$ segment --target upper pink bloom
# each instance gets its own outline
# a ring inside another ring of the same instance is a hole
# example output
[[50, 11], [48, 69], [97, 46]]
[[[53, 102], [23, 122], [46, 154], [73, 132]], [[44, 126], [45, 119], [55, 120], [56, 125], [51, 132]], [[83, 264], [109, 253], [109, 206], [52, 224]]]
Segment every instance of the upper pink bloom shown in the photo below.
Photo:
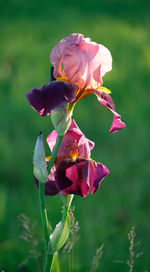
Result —
[[51, 62], [53, 65], [51, 73], [52, 82], [43, 86], [42, 88], [33, 88], [30, 93], [27, 93], [27, 98], [32, 107], [37, 110], [40, 115], [44, 116], [51, 113], [52, 110], [66, 103], [71, 104], [68, 108], [72, 110], [73, 106], [81, 99], [91, 94], [95, 94], [99, 102], [113, 113], [113, 121], [110, 129], [110, 133], [114, 133], [119, 130], [125, 127], [125, 123], [121, 119], [121, 115], [116, 112], [114, 103], [110, 95], [109, 96], [110, 91], [103, 87], [99, 87], [102, 85], [102, 78], [104, 74], [112, 69], [112, 58], [108, 49], [102, 45], [91, 41], [89, 38], [84, 38], [83, 34], [76, 33], [66, 37], [57, 44], [56, 45], [51, 52], [50, 57]]
[[76, 84], [80, 89], [85, 88], [92, 89], [96, 89], [102, 85], [102, 77], [108, 72], [112, 69], [112, 59], [111, 54], [108, 49], [104, 46], [91, 41], [90, 38], [84, 38], [83, 34], [76, 33], [68, 36], [62, 40], [55, 46], [51, 52], [50, 56], [50, 60], [54, 67], [54, 77], [58, 78], [59, 77], [64, 78], [70, 82]]

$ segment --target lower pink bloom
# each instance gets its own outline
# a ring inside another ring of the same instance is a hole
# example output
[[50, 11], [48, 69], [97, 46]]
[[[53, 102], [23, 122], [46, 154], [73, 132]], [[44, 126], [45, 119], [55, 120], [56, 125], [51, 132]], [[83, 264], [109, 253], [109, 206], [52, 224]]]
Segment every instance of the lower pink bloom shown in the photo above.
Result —
[[[103, 164], [94, 161], [90, 159], [90, 153], [94, 146], [94, 143], [87, 139], [81, 131], [76, 124], [73, 119], [72, 122], [68, 130], [63, 138], [62, 143], [58, 152], [55, 164], [52, 169], [48, 176], [45, 186], [45, 195], [54, 195], [58, 193], [67, 194], [73, 194], [80, 195], [86, 197], [91, 189], [92, 194], [96, 192], [99, 187], [101, 182], [105, 176], [109, 175], [109, 170]], [[53, 151], [57, 138], [57, 134], [55, 130], [47, 136], [47, 141], [52, 152]], [[38, 182], [35, 178], [35, 182], [38, 183]]]

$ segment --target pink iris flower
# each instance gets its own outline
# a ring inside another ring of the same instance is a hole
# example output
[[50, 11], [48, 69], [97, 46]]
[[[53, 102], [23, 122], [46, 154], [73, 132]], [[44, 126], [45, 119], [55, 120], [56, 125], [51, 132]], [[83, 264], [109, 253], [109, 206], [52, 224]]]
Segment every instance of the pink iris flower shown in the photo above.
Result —
[[99, 102], [113, 112], [113, 121], [110, 129], [110, 133], [113, 133], [125, 127], [125, 123], [121, 121], [121, 117], [115, 110], [115, 106], [113, 101], [109, 94], [111, 92], [102, 86], [102, 77], [112, 69], [112, 58], [108, 49], [104, 46], [91, 41], [89, 38], [84, 38], [83, 34], [75, 33], [68, 36], [59, 42], [52, 50], [50, 55], [50, 59], [53, 66], [52, 82], [43, 86], [42, 88], [35, 88], [31, 89], [30, 93], [27, 93], [27, 98], [32, 107], [37, 110], [40, 115], [44, 116], [50, 114], [53, 109], [60, 106], [65, 103], [69, 103], [68, 109], [72, 110], [76, 102], [91, 94], [95, 94]]
[[[45, 186], [45, 195], [54, 195], [60, 192], [61, 193], [66, 195], [71, 194], [81, 195], [82, 197], [86, 197], [91, 189], [92, 194], [96, 192], [103, 178], [109, 174], [109, 170], [103, 164], [94, 161], [90, 159], [91, 151], [94, 147], [94, 143], [87, 139], [76, 124], [73, 119], [69, 128], [64, 136], [56, 158], [55, 163], [50, 172], [47, 179]], [[55, 130], [47, 136], [47, 141], [52, 153], [55, 146], [57, 139], [57, 133]], [[38, 182], [35, 177], [36, 185]]]
[[82, 34], [76, 33], [68, 36], [62, 40], [55, 46], [51, 52], [50, 56], [50, 60], [54, 68], [54, 78], [64, 78], [71, 82], [75, 84], [81, 89], [85, 88], [88, 89], [96, 89], [102, 85], [102, 77], [108, 72], [112, 69], [112, 59], [110, 51], [104, 46], [95, 42], [92, 42], [89, 38], [85, 38]]
[[121, 121], [121, 117], [115, 110], [114, 102], [108, 93], [106, 88], [102, 88], [101, 86], [103, 82], [102, 79], [103, 76], [112, 69], [112, 57], [110, 51], [104, 46], [91, 41], [89, 38], [85, 38], [82, 34], [76, 33], [68, 36], [59, 42], [52, 50], [50, 56], [50, 60], [54, 68], [53, 75], [56, 79], [72, 83], [78, 86], [78, 91], [74, 100], [72, 103], [75, 103], [86, 96], [94, 93], [97, 97], [99, 102], [104, 106], [110, 109], [114, 116], [111, 128], [110, 129], [110, 133], [113, 133], [125, 127], [125, 123]]

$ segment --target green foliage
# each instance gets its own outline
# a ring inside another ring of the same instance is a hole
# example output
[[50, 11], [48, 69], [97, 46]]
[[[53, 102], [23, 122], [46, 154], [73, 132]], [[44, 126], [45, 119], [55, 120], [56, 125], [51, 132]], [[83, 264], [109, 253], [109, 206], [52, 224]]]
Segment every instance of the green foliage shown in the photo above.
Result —
[[52, 268], [52, 272], [60, 272], [60, 267], [58, 261], [57, 262], [58, 257], [58, 253], [56, 251], [53, 258]]
[[50, 246], [52, 249], [53, 250], [52, 253], [59, 250], [65, 243], [68, 237], [70, 229], [70, 217], [68, 212], [66, 216], [62, 221], [61, 221], [57, 224], [53, 232], [50, 237]]
[[[135, 271], [139, 272], [148, 270], [150, 263], [149, 255], [150, 247], [150, 199], [149, 195], [150, 189], [149, 179], [150, 175], [149, 137], [150, 133], [150, 109], [149, 105], [150, 97], [150, 37], [149, 33], [150, 25], [149, 14], [150, 2], [145, 0], [79, 0], [34, 1], [24, 0], [9, 0], [0, 2], [0, 23], [1, 27], [0, 44], [0, 122], [1, 126], [0, 135], [0, 178], [1, 182], [0, 197], [0, 270], [11, 271], [16, 271], [19, 264], [26, 258], [28, 249], [18, 237], [20, 231], [17, 218], [18, 214], [22, 213], [37, 221], [37, 236], [39, 240], [42, 236], [38, 197], [38, 191], [33, 181], [33, 167], [32, 162], [34, 146], [37, 136], [42, 129], [44, 140], [53, 128], [49, 117], [40, 117], [28, 104], [25, 94], [33, 87], [40, 87], [44, 84], [49, 82], [50, 74], [49, 54], [56, 42], [73, 32], [79, 32], [97, 42], [104, 44], [112, 52], [113, 60], [113, 70], [103, 78], [104, 86], [111, 90], [117, 111], [122, 114], [122, 119], [127, 123], [127, 127], [114, 135], [109, 135], [108, 131], [112, 120], [112, 115], [99, 104], [94, 96], [89, 96], [78, 103], [74, 110], [74, 117], [78, 125], [88, 138], [95, 142], [95, 149], [92, 154], [92, 158], [105, 164], [110, 169], [110, 174], [101, 185], [99, 192], [84, 199], [78, 196], [74, 197], [74, 204], [76, 208], [76, 217], [80, 225], [80, 240], [74, 245], [74, 272], [88, 272], [91, 265], [90, 261], [95, 253], [95, 249], [101, 244], [105, 243], [105, 252], [100, 263], [101, 272], [113, 271], [125, 272], [128, 267], [112, 262], [116, 259], [128, 259], [128, 244], [125, 238], [130, 226], [135, 225], [137, 234], [141, 242], [140, 249], [144, 254], [136, 260]], [[61, 203], [58, 197], [47, 197], [48, 212], [52, 221], [52, 225], [56, 225], [60, 212]], [[35, 264], [30, 262], [22, 271], [35, 271]], [[63, 253], [60, 259], [65, 271], [67, 271], [66, 257]], [[46, 156], [50, 155], [49, 148], [45, 144]], [[44, 242], [41, 248], [41, 255], [44, 251]]]

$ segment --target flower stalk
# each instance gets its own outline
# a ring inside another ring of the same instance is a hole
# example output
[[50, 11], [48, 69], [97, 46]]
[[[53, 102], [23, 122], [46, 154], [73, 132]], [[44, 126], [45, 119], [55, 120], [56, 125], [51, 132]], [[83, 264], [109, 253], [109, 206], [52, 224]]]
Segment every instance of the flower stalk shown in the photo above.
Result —
[[49, 225], [48, 220], [47, 213], [45, 205], [44, 191], [45, 189], [45, 183], [41, 183], [40, 181], [39, 186], [39, 197], [40, 209], [42, 224], [43, 231], [44, 235], [45, 243], [45, 247], [46, 251], [47, 251], [49, 239], [49, 234], [50, 236], [49, 229]]
[[57, 140], [53, 153], [48, 166], [48, 171], [49, 173], [55, 161], [59, 148], [63, 138], [63, 136], [59, 136], [58, 135]]
[[[37, 140], [35, 149], [34, 154], [34, 170], [35, 168], [35, 161], [36, 163], [36, 169], [40, 170], [38, 171], [34, 171], [38, 177], [39, 176], [40, 176], [39, 189], [39, 197], [40, 209], [42, 225], [44, 236], [45, 243], [46, 257], [44, 268], [43, 272], [48, 272], [52, 271], [53, 256], [49, 253], [51, 249], [50, 234], [51, 230], [50, 225], [48, 221], [47, 211], [45, 205], [45, 186], [47, 175], [42, 175], [41, 177], [41, 173], [44, 169], [40, 168], [44, 166], [43, 161], [43, 157], [45, 157], [45, 155], [43, 141], [41, 133], [40, 134]], [[49, 171], [51, 171], [51, 169], [55, 161], [59, 147], [61, 143], [63, 136], [58, 136], [56, 144], [50, 161], [49, 166]], [[55, 256], [55, 266], [57, 262], [57, 267], [59, 267], [58, 262], [58, 260], [56, 255], [54, 252]], [[41, 156], [41, 160], [39, 159]], [[51, 271], [50, 269], [51, 266]]]

